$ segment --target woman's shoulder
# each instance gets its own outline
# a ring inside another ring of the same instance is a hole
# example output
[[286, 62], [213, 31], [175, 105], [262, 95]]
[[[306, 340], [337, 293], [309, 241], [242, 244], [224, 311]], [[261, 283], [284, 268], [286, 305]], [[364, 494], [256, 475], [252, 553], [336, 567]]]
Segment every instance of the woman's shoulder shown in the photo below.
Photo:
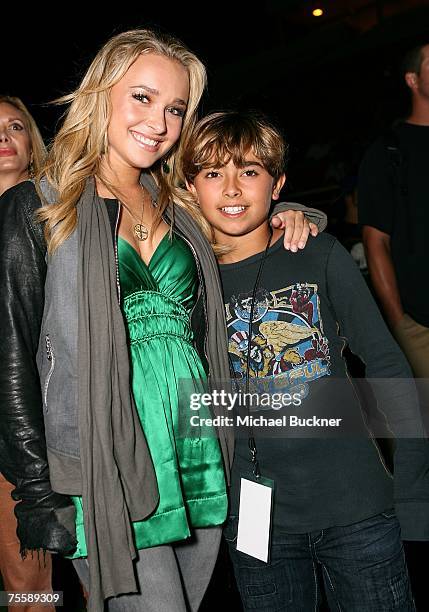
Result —
[[35, 212], [42, 204], [33, 181], [28, 180], [20, 183], [10, 188], [3, 193], [0, 198], [0, 231], [2, 236], [21, 236], [25, 235], [32, 236], [32, 240], [36, 239], [39, 244], [40, 248], [44, 249], [43, 227], [35, 221]]
[[14, 207], [14, 214], [25, 214], [28, 212], [32, 212], [41, 206], [41, 201], [36, 189], [34, 182], [30, 180], [26, 180], [6, 190], [0, 197], [0, 212], [3, 212], [11, 207]]

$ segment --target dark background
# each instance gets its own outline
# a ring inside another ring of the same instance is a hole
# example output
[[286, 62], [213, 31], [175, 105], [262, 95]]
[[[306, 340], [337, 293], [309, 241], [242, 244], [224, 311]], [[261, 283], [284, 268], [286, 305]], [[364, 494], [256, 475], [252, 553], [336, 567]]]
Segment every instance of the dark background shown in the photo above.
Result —
[[[63, 110], [48, 103], [74, 89], [101, 45], [114, 34], [134, 27], [155, 27], [172, 33], [183, 40], [204, 62], [208, 68], [209, 86], [201, 107], [201, 113], [232, 107], [251, 107], [268, 112], [283, 130], [290, 145], [290, 160], [284, 197], [323, 209], [332, 218], [344, 193], [353, 184], [364, 148], [396, 118], [406, 117], [408, 97], [398, 73], [398, 63], [408, 48], [429, 40], [429, 0], [334, 0], [323, 2], [304, 0], [259, 0], [256, 6], [250, 2], [153, 2], [147, 9], [144, 3], [120, 3], [112, 9], [107, 4], [62, 4], [48, 10], [39, 5], [31, 7], [9, 1], [0, 14], [2, 50], [0, 93], [21, 96], [34, 116], [47, 143], [54, 134]], [[229, 603], [230, 609], [241, 610], [224, 549], [201, 612], [209, 612]], [[416, 544], [406, 547], [419, 610], [429, 610], [425, 573], [428, 564], [428, 545]], [[65, 591], [65, 610], [73, 612], [83, 609], [83, 598], [69, 562], [55, 558], [55, 588]], [[324, 8], [324, 16], [317, 18], [311, 15], [315, 7]]]
[[[405, 50], [429, 38], [429, 0], [332, 0], [324, 2], [305, 0], [260, 0], [255, 7], [252, 2], [151, 2], [159, 8], [136, 8], [136, 3], [122, 3], [113, 10], [90, 4], [58, 7], [52, 11], [24, 8], [11, 2], [2, 9], [2, 41], [6, 61], [1, 62], [1, 92], [20, 96], [29, 107], [48, 141], [53, 135], [64, 108], [48, 105], [51, 100], [74, 89], [100, 46], [114, 34], [129, 28], [152, 26], [171, 32], [183, 40], [208, 66], [209, 86], [201, 108], [201, 113], [236, 106], [251, 107], [266, 111], [283, 129], [290, 146], [290, 161], [286, 194], [300, 201], [314, 203], [329, 211], [329, 206], [339, 198], [344, 178], [354, 174], [365, 146], [396, 117], [404, 116], [407, 111], [407, 96], [398, 74], [398, 64]], [[311, 16], [314, 7], [323, 7], [324, 15], [318, 18]]]

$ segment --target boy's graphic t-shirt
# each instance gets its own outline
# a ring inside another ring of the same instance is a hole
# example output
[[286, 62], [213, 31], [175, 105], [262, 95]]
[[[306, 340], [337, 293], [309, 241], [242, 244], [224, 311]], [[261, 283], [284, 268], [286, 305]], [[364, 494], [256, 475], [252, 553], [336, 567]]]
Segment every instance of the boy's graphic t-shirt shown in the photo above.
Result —
[[[268, 419], [284, 419], [282, 427], [253, 427], [261, 473], [275, 481], [273, 527], [275, 531], [300, 533], [357, 522], [393, 506], [393, 480], [379, 449], [368, 428], [368, 416], [362, 408], [356, 386], [351, 382], [342, 353], [346, 343], [367, 365], [367, 377], [390, 380], [377, 395], [378, 407], [387, 415], [391, 431], [404, 424], [403, 415], [409, 407], [410, 421], [414, 422], [418, 406], [410, 384], [397, 388], [390, 379], [411, 377], [407, 363], [390, 335], [355, 263], [335, 238], [326, 233], [308, 242], [306, 249], [295, 254], [284, 250], [282, 238], [269, 248], [255, 295], [251, 333], [249, 323], [254, 287], [263, 252], [236, 263], [220, 265], [226, 313], [231, 373], [236, 390], [244, 391], [248, 363], [252, 391], [287, 394], [300, 399], [300, 404], [287, 402], [280, 407], [244, 410], [248, 417], [264, 416]], [[246, 429], [239, 428], [237, 436], [232, 475], [230, 515], [237, 515], [240, 477], [251, 472], [251, 460]], [[323, 417], [342, 423], [339, 427], [319, 426]]]
[[[270, 291], [267, 287], [260, 287], [256, 292], [250, 344], [250, 375], [257, 378], [276, 377], [276, 383], [283, 382], [285, 387], [300, 390], [305, 388], [305, 383], [330, 374], [330, 365], [329, 344], [323, 329], [317, 284], [303, 282]], [[235, 379], [244, 379], [247, 366], [247, 356], [249, 348], [249, 320], [253, 291], [246, 293], [237, 293], [230, 296], [226, 308], [229, 342], [229, 352]]]

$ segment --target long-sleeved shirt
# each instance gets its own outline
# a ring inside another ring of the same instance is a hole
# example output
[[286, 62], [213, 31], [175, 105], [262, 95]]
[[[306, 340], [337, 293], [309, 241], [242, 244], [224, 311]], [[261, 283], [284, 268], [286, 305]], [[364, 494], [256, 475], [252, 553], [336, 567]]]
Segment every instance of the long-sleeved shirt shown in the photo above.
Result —
[[[415, 385], [408, 363], [387, 328], [354, 261], [334, 237], [324, 234], [309, 241], [306, 249], [295, 254], [284, 251], [281, 239], [269, 248], [255, 294], [251, 340], [249, 345], [249, 320], [253, 292], [263, 253], [259, 253], [239, 262], [220, 266], [225, 298], [231, 368], [236, 380], [243, 382], [249, 364], [250, 381], [259, 383], [258, 392], [290, 394], [291, 401], [279, 409], [260, 409], [247, 415], [283, 420], [281, 425], [269, 424], [264, 428], [259, 426], [260, 421], [253, 427], [261, 473], [275, 481], [273, 518], [274, 530], [299, 533], [355, 523], [394, 506], [401, 524], [403, 538], [412, 540], [429, 539], [429, 446], [423, 430]], [[251, 467], [247, 428], [236, 428], [237, 438], [231, 488], [231, 514], [238, 514], [240, 476], [248, 474]], [[346, 344], [365, 364], [367, 381], [375, 398], [375, 407], [368, 411], [348, 373], [343, 351]], [[394, 475], [388, 470], [373, 433], [395, 437]]]

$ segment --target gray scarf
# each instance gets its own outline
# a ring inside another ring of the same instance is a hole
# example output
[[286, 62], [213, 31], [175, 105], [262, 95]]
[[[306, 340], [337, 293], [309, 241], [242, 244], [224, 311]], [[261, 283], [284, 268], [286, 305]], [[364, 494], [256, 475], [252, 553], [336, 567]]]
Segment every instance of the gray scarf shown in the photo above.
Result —
[[103, 201], [96, 195], [94, 180], [89, 180], [78, 205], [78, 235], [79, 241], [78, 286], [79, 301], [78, 312], [78, 382], [79, 427], [83, 509], [90, 578], [90, 594], [88, 612], [102, 612], [106, 598], [139, 590], [134, 575], [133, 560], [136, 556], [131, 521], [143, 520], [156, 508], [159, 498], [155, 474], [147, 445], [132, 397], [126, 331], [117, 295], [115, 250], [112, 246], [111, 229], [107, 211]]

